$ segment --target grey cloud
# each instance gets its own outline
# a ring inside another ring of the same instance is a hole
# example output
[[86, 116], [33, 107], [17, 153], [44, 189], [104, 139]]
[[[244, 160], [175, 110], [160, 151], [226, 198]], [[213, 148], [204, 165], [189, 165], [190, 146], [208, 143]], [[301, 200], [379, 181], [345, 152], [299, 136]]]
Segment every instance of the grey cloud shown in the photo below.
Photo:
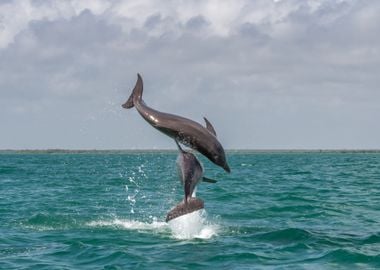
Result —
[[161, 14], [157, 13], [152, 15], [147, 18], [144, 24], [145, 27], [149, 28], [153, 28], [158, 24], [160, 24], [162, 19]]
[[196, 30], [198, 30], [208, 26], [210, 24], [203, 16], [199, 15], [191, 18], [186, 22], [186, 28]]
[[99, 84], [93, 80], [102, 76], [105, 55], [102, 54], [102, 50], [107, 48], [112, 41], [118, 38], [120, 31], [119, 27], [110, 25], [93, 15], [88, 10], [71, 20], [45, 21], [33, 22], [27, 30], [20, 33], [16, 38], [15, 42], [1, 52], [0, 58], [2, 69], [0, 77], [0, 86], [3, 90], [0, 95], [4, 98], [13, 96], [22, 99], [40, 98], [45, 95], [54, 94], [64, 97], [66, 92], [69, 95], [74, 94], [76, 98], [80, 97], [82, 91], [93, 91], [88, 86]]
[[119, 26], [109, 24], [106, 20], [92, 14], [90, 10], [86, 10], [69, 20], [61, 19], [52, 22], [46, 21], [42, 21], [32, 22], [28, 30], [33, 32], [38, 40], [45, 45], [57, 47], [67, 47], [71, 46], [77, 48], [77, 50], [86, 49], [99, 45], [103, 45], [119, 37], [122, 31]]
[[[227, 36], [217, 35], [210, 30], [212, 22], [202, 15], [196, 15], [182, 22], [172, 16], [165, 16], [158, 12], [149, 13], [142, 25], [126, 30], [108, 17], [108, 13], [97, 16], [87, 11], [69, 20], [39, 21], [31, 23], [28, 28], [17, 36], [13, 44], [0, 51], [1, 120], [15, 119], [5, 127], [9, 130], [0, 137], [0, 148], [44, 146], [43, 133], [49, 130], [48, 146], [79, 148], [129, 148], [174, 147], [171, 142], [144, 123], [134, 111], [123, 111], [119, 106], [129, 94], [135, 82], [137, 71], [143, 74], [145, 86], [144, 99], [154, 108], [186, 116], [201, 121], [204, 114], [213, 122], [222, 141], [229, 148], [321, 148], [380, 147], [377, 139], [380, 134], [380, 129], [374, 127], [378, 117], [380, 57], [378, 48], [380, 37], [373, 26], [379, 20], [375, 17], [365, 17], [370, 8], [378, 11], [380, 5], [372, 1], [353, 4], [330, 1], [314, 12], [304, 5], [276, 23], [244, 21], [236, 24]], [[13, 133], [21, 134], [34, 123], [39, 128], [30, 139], [18, 135], [11, 139]], [[288, 34], [276, 36], [279, 24], [288, 26]], [[70, 130], [70, 136], [61, 135], [66, 130]]]

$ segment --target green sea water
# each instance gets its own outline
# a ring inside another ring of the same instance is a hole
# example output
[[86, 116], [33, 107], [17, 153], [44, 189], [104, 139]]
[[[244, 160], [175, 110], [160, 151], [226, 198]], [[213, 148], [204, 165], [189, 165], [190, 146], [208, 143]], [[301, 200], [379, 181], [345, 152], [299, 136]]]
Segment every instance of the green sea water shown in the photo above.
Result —
[[205, 209], [165, 223], [165, 214], [183, 198], [183, 191], [176, 173], [175, 161], [177, 153], [168, 151], [136, 152], [87, 152], [71, 153], [53, 151], [49, 153], [0, 152], [0, 269], [380, 269], [380, 153], [348, 152], [227, 152], [232, 173], [228, 174], [202, 157], [206, 176], [218, 180], [217, 184], [201, 183], [196, 195], [205, 201]]

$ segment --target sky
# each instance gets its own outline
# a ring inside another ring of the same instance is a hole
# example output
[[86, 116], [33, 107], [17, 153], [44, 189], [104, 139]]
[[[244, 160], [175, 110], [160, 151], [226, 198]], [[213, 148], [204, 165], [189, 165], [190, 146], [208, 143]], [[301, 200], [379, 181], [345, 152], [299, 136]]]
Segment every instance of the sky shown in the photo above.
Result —
[[228, 149], [380, 149], [380, 0], [214, 0], [160, 1], [148, 0], [130, 1], [94, 0], [88, 1], [0, 0], [0, 149], [148, 149], [175, 148], [173, 140], [157, 131], [142, 119], [135, 109], [126, 110], [121, 107], [130, 94], [140, 72], [144, 81], [144, 100], [152, 108], [190, 118], [203, 124], [203, 116], [207, 117], [214, 126], [221, 144]]

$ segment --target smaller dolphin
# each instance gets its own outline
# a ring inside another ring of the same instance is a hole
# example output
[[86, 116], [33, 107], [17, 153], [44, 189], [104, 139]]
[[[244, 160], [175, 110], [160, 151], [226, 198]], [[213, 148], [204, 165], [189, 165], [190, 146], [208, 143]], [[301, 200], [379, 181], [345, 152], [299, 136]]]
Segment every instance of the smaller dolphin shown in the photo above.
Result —
[[180, 180], [184, 187], [184, 191], [185, 195], [184, 200], [175, 207], [168, 213], [166, 218], [166, 222], [183, 215], [188, 214], [193, 212], [204, 208], [204, 203], [201, 199], [195, 198], [196, 185], [201, 181], [212, 183], [216, 183], [218, 181], [204, 177], [203, 176], [203, 168], [201, 164], [194, 154], [183, 150], [177, 141], [176, 142], [179, 150], [179, 154], [177, 160], [178, 172]]

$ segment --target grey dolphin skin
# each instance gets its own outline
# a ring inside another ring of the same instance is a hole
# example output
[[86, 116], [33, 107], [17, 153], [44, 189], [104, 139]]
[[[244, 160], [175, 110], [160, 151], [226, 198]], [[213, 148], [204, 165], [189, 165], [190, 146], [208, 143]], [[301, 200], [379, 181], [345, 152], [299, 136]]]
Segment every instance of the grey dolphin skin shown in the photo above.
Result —
[[203, 178], [203, 169], [201, 164], [194, 154], [183, 150], [176, 140], [176, 142], [179, 150], [179, 154], [177, 160], [178, 172], [180, 180], [184, 187], [184, 191], [185, 195], [184, 200], [175, 207], [168, 213], [166, 218], [166, 222], [183, 215], [188, 214], [200, 209], [204, 208], [204, 203], [201, 199], [193, 197], [196, 186], [201, 180], [208, 182], [214, 183], [217, 181], [207, 178]]
[[195, 190], [197, 184], [201, 181], [212, 183], [216, 183], [218, 181], [203, 177], [203, 168], [201, 164], [194, 154], [183, 150], [176, 140], [176, 142], [179, 152], [177, 160], [178, 171], [179, 177], [181, 182], [184, 187], [185, 199], [185, 204], [189, 198], [192, 197]]
[[142, 98], [143, 88], [143, 82], [139, 73], [138, 78], [135, 86], [129, 98], [121, 107], [128, 109], [134, 107], [145, 120], [151, 125], [163, 133], [189, 147], [199, 152], [208, 158], [213, 163], [223, 168], [226, 172], [231, 172], [227, 162], [224, 149], [218, 140], [217, 140], [215, 131], [210, 122], [205, 117], [206, 127], [204, 127], [198, 123], [189, 119], [179, 116], [154, 110], [146, 105]]

